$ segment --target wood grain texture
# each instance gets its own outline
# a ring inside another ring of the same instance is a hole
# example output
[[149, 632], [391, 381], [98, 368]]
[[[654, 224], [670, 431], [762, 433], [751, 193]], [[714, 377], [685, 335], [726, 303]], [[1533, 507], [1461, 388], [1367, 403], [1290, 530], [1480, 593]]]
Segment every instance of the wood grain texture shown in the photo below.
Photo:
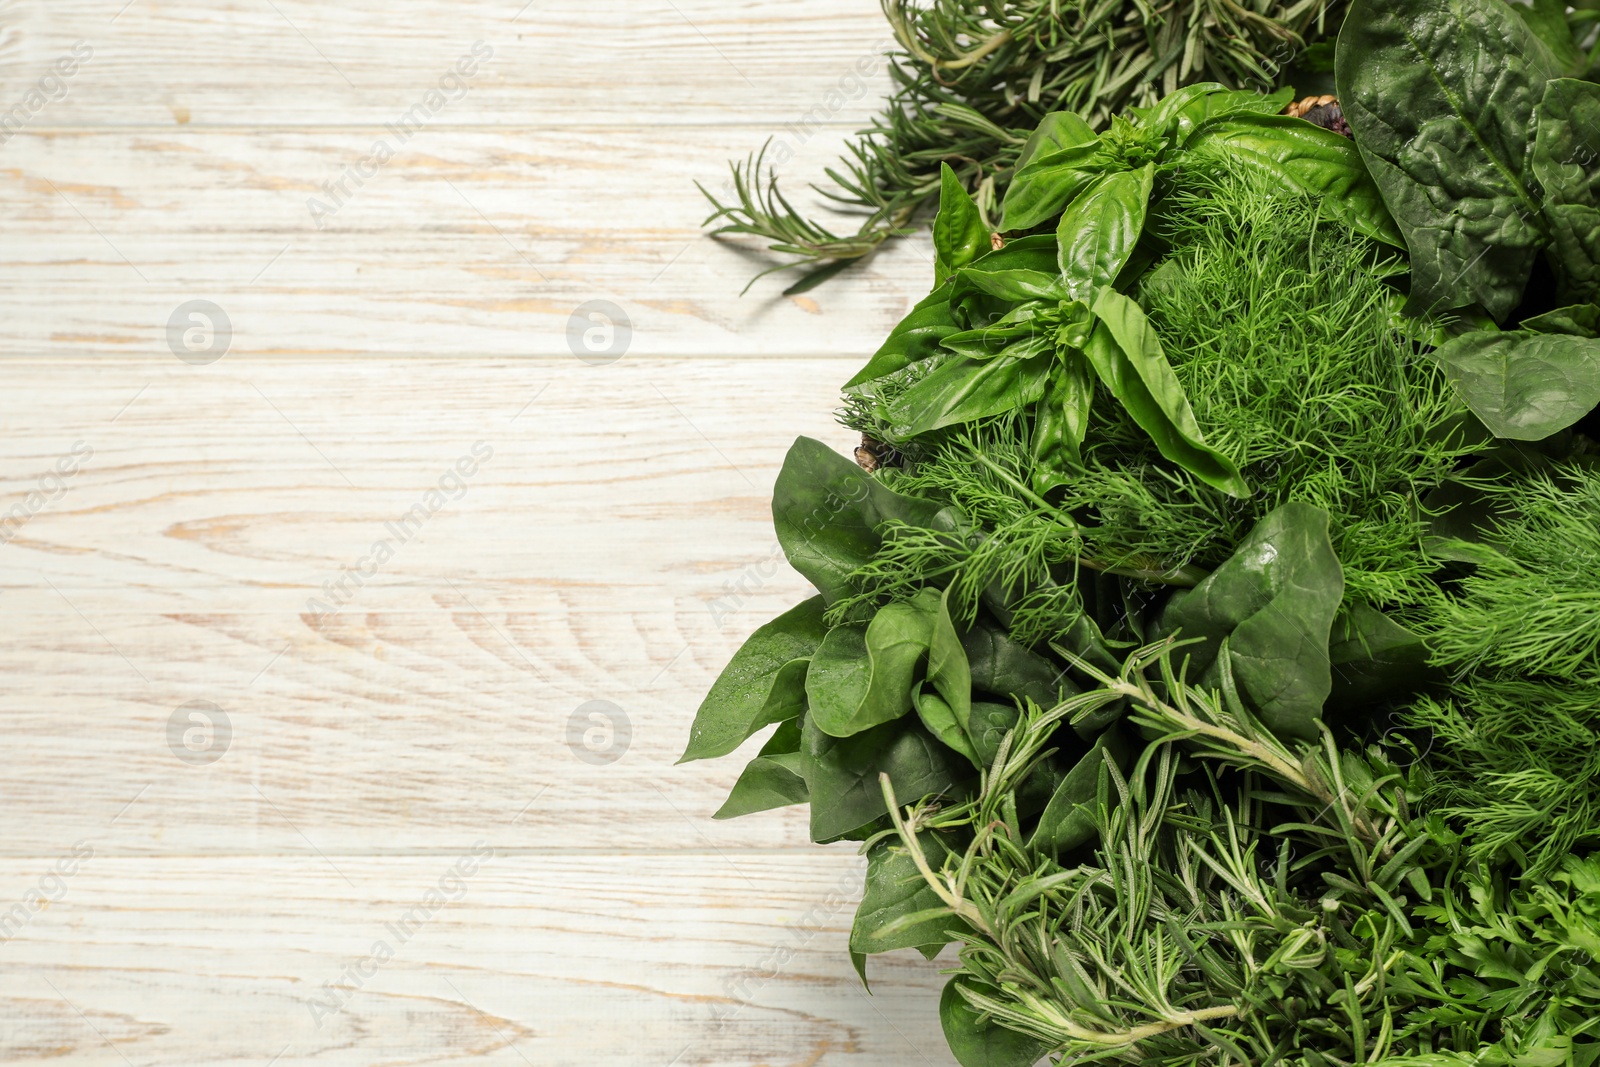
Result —
[[[0, 141], [0, 717], [9, 745], [0, 808], [0, 1061], [137, 1066], [161, 1064], [951, 1065], [935, 1018], [940, 967], [907, 953], [874, 962], [874, 998], [859, 988], [844, 948], [862, 871], [850, 848], [810, 846], [800, 810], [712, 822], [740, 760], [673, 766], [699, 698], [745, 635], [808, 593], [774, 545], [767, 500], [786, 447], [801, 432], [849, 449], [831, 414], [842, 382], [929, 283], [926, 238], [901, 243], [836, 283], [791, 300], [773, 279], [738, 297], [758, 260], [702, 237], [700, 181], [725, 194], [726, 165], [770, 137], [797, 194], [878, 104], [885, 30], [871, 0], [599, 0], [581, 4], [251, 0], [0, 0], [0, 112], [22, 129]], [[633, 331], [616, 362], [577, 359], [574, 311], [596, 299], [620, 306]], [[220, 306], [233, 330], [220, 360], [180, 359], [181, 305], [197, 299]], [[476, 41], [493, 50], [460, 90], [426, 96]], [[27, 95], [80, 40], [91, 54], [41, 104]], [[182, 743], [195, 706], [229, 725], [200, 753]], [[421, 908], [431, 916], [401, 942], [390, 928]], [[428, 909], [430, 886], [457, 900]]]

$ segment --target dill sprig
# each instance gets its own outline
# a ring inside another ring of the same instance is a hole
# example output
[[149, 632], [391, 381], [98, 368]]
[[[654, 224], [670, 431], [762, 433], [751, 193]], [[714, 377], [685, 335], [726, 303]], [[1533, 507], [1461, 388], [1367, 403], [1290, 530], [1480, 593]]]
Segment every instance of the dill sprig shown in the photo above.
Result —
[[938, 197], [940, 164], [949, 163], [990, 218], [1030, 131], [1052, 110], [1073, 110], [1097, 127], [1133, 106], [1146, 106], [1182, 85], [1211, 80], [1236, 88], [1273, 89], [1305, 49], [1337, 32], [1344, 0], [1181, 0], [1157, 6], [1138, 0], [990, 0], [880, 0], [901, 51], [890, 55], [891, 94], [882, 113], [849, 143], [839, 165], [825, 170], [832, 187], [818, 190], [831, 205], [863, 216], [855, 233], [837, 234], [801, 212], [783, 195], [762, 151], [733, 164], [734, 196], [727, 204], [708, 193], [717, 234], [762, 238], [782, 259], [772, 270], [809, 263], [827, 263], [788, 291], [808, 289], [906, 229]]

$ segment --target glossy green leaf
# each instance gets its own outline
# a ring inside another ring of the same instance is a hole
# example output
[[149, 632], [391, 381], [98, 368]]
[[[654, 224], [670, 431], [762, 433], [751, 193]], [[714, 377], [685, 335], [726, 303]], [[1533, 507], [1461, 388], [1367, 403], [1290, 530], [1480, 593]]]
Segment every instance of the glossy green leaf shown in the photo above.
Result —
[[807, 802], [808, 795], [804, 779], [800, 773], [801, 727], [796, 719], [781, 724], [757, 757], [746, 766], [723, 805], [713, 817], [717, 819], [727, 819], [771, 809]]
[[869, 560], [882, 542], [876, 529], [891, 517], [917, 526], [930, 527], [942, 506], [893, 492], [858, 466], [814, 439], [799, 437], [791, 447], [775, 485], [772, 507], [776, 534], [790, 564], [813, 584], [830, 603], [849, 590], [848, 575]]
[[994, 358], [978, 360], [962, 356], [952, 356], [890, 404], [889, 416], [897, 436], [910, 437], [947, 426], [962, 424], [1030, 405], [1042, 397], [1055, 361], [1053, 342], [1045, 338], [1033, 337], [1016, 342]]
[[1021, 170], [1038, 157], [1095, 141], [1097, 136], [1090, 125], [1077, 114], [1069, 111], [1050, 112], [1043, 117], [1024, 145], [1015, 164], [1016, 169]]
[[931, 627], [927, 676], [928, 681], [951, 709], [959, 724], [965, 724], [970, 712], [972, 677], [966, 651], [961, 642], [961, 636], [950, 611], [950, 591], [947, 587], [940, 597]]
[[1316, 724], [1332, 687], [1329, 651], [1331, 629], [1343, 597], [1342, 569], [1328, 536], [1328, 512], [1304, 503], [1292, 502], [1279, 506], [1262, 519], [1228, 560], [1192, 590], [1175, 595], [1163, 617], [1163, 630], [1202, 640], [1184, 651], [1191, 658], [1190, 677], [1200, 675], [1205, 685], [1220, 685], [1217, 660], [1225, 638], [1229, 643], [1231, 671], [1241, 696], [1268, 728], [1281, 736], [1308, 739], [1316, 737]]
[[1081, 466], [1081, 447], [1085, 437], [1094, 396], [1094, 375], [1082, 352], [1070, 350], [1059, 351], [1060, 357], [1045, 391], [1034, 409], [1034, 424], [1029, 449], [1033, 458], [1032, 489], [1041, 495], [1070, 480], [1072, 471]]
[[1019, 710], [1014, 703], [1003, 704], [990, 701], [973, 701], [967, 723], [967, 733], [976, 754], [978, 766], [985, 769], [991, 766], [1007, 733], [1015, 727], [1019, 719]]
[[1052, 853], [1077, 847], [1093, 839], [1097, 830], [1097, 800], [1100, 775], [1108, 755], [1119, 768], [1126, 771], [1131, 763], [1132, 750], [1118, 728], [1114, 726], [1103, 731], [1088, 752], [1082, 755], [1057, 785], [1040, 817], [1028, 844], [1029, 848]]
[[878, 774], [888, 773], [899, 802], [908, 805], [931, 794], [953, 791], [972, 778], [972, 771], [959, 756], [940, 743], [913, 717], [890, 722], [847, 738], [837, 738], [820, 731], [807, 716], [802, 727], [802, 768], [811, 798], [810, 813], [811, 837], [818, 843], [839, 839], [887, 814]]
[[[1213, 87], [1211, 91], [1199, 94], [1177, 108], [1170, 119], [1168, 132], [1175, 144], [1184, 144], [1196, 128], [1211, 120], [1233, 115], [1250, 114], [1277, 115], [1294, 99], [1293, 88], [1285, 87], [1269, 94], [1246, 90], [1232, 90], [1210, 83]], [[1180, 90], [1165, 99], [1177, 98], [1184, 90]]]
[[[897, 840], [877, 842], [867, 851], [868, 864], [863, 898], [854, 918], [849, 940], [851, 950], [865, 955], [948, 943], [952, 939], [947, 930], [967, 931], [967, 925], [951, 914], [920, 873], [909, 850]], [[934, 872], [941, 869], [949, 852], [940, 833], [926, 832], [917, 835], [926, 861]]]
[[1057, 228], [1058, 264], [1067, 294], [1072, 298], [1089, 301], [1098, 287], [1111, 285], [1129, 260], [1142, 233], [1154, 180], [1155, 165], [1149, 164], [1139, 170], [1114, 172], [1103, 175], [1072, 201], [1063, 214]]
[[1162, 455], [1209, 485], [1237, 497], [1249, 497], [1250, 490], [1233, 461], [1207, 445], [1186, 397], [1142, 309], [1131, 299], [1109, 288], [1102, 288], [1097, 295], [1092, 308], [1100, 322], [1083, 351], [1099, 377], [1133, 420], [1148, 434]]
[[1254, 170], [1288, 191], [1319, 197], [1323, 208], [1361, 234], [1396, 247], [1405, 248], [1404, 239], [1352, 140], [1300, 118], [1283, 115], [1252, 113], [1228, 113], [1199, 124], [1186, 140], [1186, 148], [1193, 152], [1212, 151], [1227, 159], [1231, 166]]
[[[994, 1023], [980, 1021], [980, 1015], [959, 992], [958, 983], [969, 981], [957, 976], [947, 983], [940, 998], [939, 1013], [944, 1033], [953, 1055], [962, 1067], [1033, 1067], [1050, 1051], [1051, 1046]], [[998, 990], [972, 982], [971, 987], [991, 997], [997, 997]]]
[[1508, 4], [1538, 38], [1549, 47], [1564, 74], [1579, 75], [1585, 67], [1585, 56], [1575, 40], [1568, 20], [1566, 0], [1508, 0]]
[[960, 272], [961, 283], [966, 287], [1011, 302], [1038, 300], [1054, 301], [1064, 299], [1068, 296], [1058, 278], [1049, 273], [1026, 269], [988, 269], [981, 267], [967, 267]]
[[1420, 637], [1369, 604], [1359, 603], [1339, 611], [1330, 634], [1329, 656], [1332, 670], [1332, 690], [1327, 704], [1331, 707], [1356, 709], [1369, 706], [1377, 702], [1416, 691], [1431, 677], [1427, 649]]
[[1045, 336], [1053, 330], [1049, 320], [1040, 318], [1041, 314], [1058, 306], [1056, 301], [1029, 300], [1014, 307], [1005, 315], [991, 324], [953, 334], [943, 340], [942, 345], [949, 352], [975, 359], [986, 359], [998, 355], [1015, 342], [1038, 336]]
[[1542, 333], [1565, 334], [1590, 338], [1600, 337], [1600, 303], [1589, 302], [1562, 307], [1522, 321], [1520, 329]]
[[1412, 285], [1408, 308], [1417, 313], [1478, 303], [1499, 321], [1518, 304], [1544, 236], [1539, 229], [1540, 206], [1528, 167], [1535, 108], [1559, 66], [1550, 49], [1500, 0], [1353, 0], [1338, 43], [1336, 76], [1342, 109], [1371, 172], [1411, 251]]
[[1013, 639], [1001, 628], [981, 619], [961, 639], [967, 658], [974, 691], [1001, 697], [1014, 697], [1031, 699], [1043, 707], [1052, 707], [1063, 690], [1069, 693], [1076, 691], [1065, 678], [1062, 670], [1052, 660], [1033, 651]]
[[1043, 153], [1016, 171], [1003, 199], [1000, 228], [1003, 233], [1030, 229], [1054, 217], [1110, 165], [1097, 140]]
[[952, 317], [950, 306], [952, 286], [947, 281], [916, 304], [910, 313], [897, 325], [863, 369], [850, 379], [843, 388], [857, 391], [865, 384], [898, 371], [911, 364], [939, 353], [941, 343], [947, 336], [959, 332], [960, 328]]
[[756, 630], [721, 673], [698, 710], [681, 763], [729, 754], [763, 726], [797, 716], [804, 709], [806, 661], [820, 646], [827, 631], [822, 597], [813, 597]]
[[1562, 299], [1600, 305], [1600, 84], [1570, 79], [1549, 81], [1537, 112], [1538, 122], [1532, 167], [1544, 193], [1543, 206], [1552, 241], [1551, 255], [1558, 267]]
[[[964, 721], [940, 693], [924, 681], [913, 692], [912, 701], [918, 717], [931, 734], [947, 747], [965, 757], [976, 767], [981, 769], [984, 765], [966, 734]], [[970, 698], [967, 705], [970, 716]]]
[[805, 684], [809, 719], [822, 731], [836, 737], [848, 737], [912, 711], [912, 693], [927, 655], [937, 607], [938, 591], [925, 588], [914, 600], [887, 604], [867, 624], [845, 623], [832, 628], [812, 656]]
[[1500, 332], [1486, 330], [1455, 337], [1433, 353], [1464, 401], [1496, 437], [1536, 442], [1570, 426], [1600, 404], [1600, 340], [1579, 336], [1518, 331]]
[[982, 290], [976, 283], [984, 275], [1018, 270], [1035, 272], [1053, 277], [1056, 270], [1056, 242], [1053, 234], [1036, 234], [1008, 241], [1002, 248], [985, 254], [968, 267], [952, 276], [949, 303], [951, 317], [963, 330], [990, 326], [1014, 311], [1017, 301], [995, 296]]
[[940, 284], [956, 270], [970, 263], [990, 248], [989, 235], [977, 207], [950, 166], [945, 162], [941, 167], [941, 193], [938, 212], [931, 229], [935, 254], [935, 285]]

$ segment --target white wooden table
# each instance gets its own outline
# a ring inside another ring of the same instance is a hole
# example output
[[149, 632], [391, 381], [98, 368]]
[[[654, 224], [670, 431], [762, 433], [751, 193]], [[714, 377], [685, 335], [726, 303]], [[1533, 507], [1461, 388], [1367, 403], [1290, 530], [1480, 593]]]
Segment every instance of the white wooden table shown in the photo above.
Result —
[[[875, 997], [862, 993], [844, 949], [861, 873], [852, 848], [809, 846], [798, 810], [712, 823], [740, 761], [673, 767], [700, 696], [746, 634], [806, 592], [774, 550], [767, 499], [786, 446], [799, 433], [850, 446], [831, 418], [837, 388], [930, 280], [925, 247], [910, 241], [807, 297], [783, 298], [772, 281], [739, 298], [753, 261], [699, 235], [705, 206], [692, 180], [722, 186], [726, 161], [776, 137], [797, 190], [872, 112], [883, 90], [884, 26], [873, 0], [344, 0], [3, 0], [0, 10], [0, 311], [0, 727], [0, 1062], [102, 1064], [950, 1065], [935, 1019], [939, 969], [913, 954], [874, 961]], [[573, 311], [597, 299], [622, 307], [633, 328], [626, 352], [612, 363], [575, 359], [568, 337]]]

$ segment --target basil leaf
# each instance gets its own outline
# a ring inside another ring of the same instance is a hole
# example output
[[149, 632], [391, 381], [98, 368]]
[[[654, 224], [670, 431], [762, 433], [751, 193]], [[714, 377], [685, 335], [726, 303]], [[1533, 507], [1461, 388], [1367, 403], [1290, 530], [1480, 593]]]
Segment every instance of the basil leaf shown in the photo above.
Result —
[[1563, 299], [1600, 304], [1600, 84], [1569, 79], [1550, 80], [1539, 106], [1532, 168], [1544, 191], [1544, 216], [1551, 232], [1553, 261], [1558, 265]]
[[1030, 405], [1043, 395], [1054, 361], [1054, 344], [1045, 338], [1033, 337], [1017, 341], [993, 358], [980, 360], [954, 355], [896, 399], [888, 409], [896, 436], [911, 437], [942, 427], [974, 421]]
[[[953, 939], [947, 931], [968, 931], [968, 925], [953, 915], [923, 878], [908, 848], [898, 842], [882, 841], [869, 848], [864, 896], [855, 914], [849, 939], [850, 949], [863, 955], [945, 944]], [[938, 872], [950, 853], [939, 833], [923, 832], [917, 838], [929, 867]]]
[[1029, 301], [1015, 307], [1002, 318], [987, 326], [961, 332], [945, 338], [941, 345], [948, 351], [975, 359], [987, 359], [999, 354], [1016, 341], [1028, 338], [1042, 331], [1036, 319], [1039, 312], [1048, 306], [1045, 301]]
[[[1210, 120], [1230, 115], [1249, 114], [1277, 115], [1294, 99], [1293, 88], [1285, 87], [1270, 94], [1264, 94], [1249, 90], [1228, 90], [1215, 83], [1203, 83], [1212, 86], [1212, 91], [1197, 96], [1177, 109], [1171, 116], [1169, 133], [1176, 144], [1183, 144], [1198, 126]], [[1165, 99], [1169, 101], [1184, 91], [1180, 90]]]
[[1016, 171], [1003, 199], [1000, 228], [1003, 233], [1029, 229], [1056, 216], [1081, 191], [1110, 165], [1097, 140], [1042, 154]]
[[1203, 684], [1215, 686], [1221, 681], [1217, 661], [1226, 638], [1230, 667], [1242, 698], [1255, 709], [1265, 726], [1281, 736], [1312, 740], [1332, 685], [1329, 651], [1331, 629], [1343, 597], [1342, 569], [1328, 536], [1329, 513], [1299, 501], [1281, 505], [1262, 519], [1228, 560], [1192, 590], [1175, 595], [1163, 615], [1164, 631], [1180, 630], [1183, 638], [1202, 638], [1202, 644], [1187, 647], [1192, 672], [1203, 672]]
[[1094, 394], [1094, 375], [1081, 351], [1058, 351], [1060, 359], [1047, 387], [1035, 408], [1030, 450], [1033, 460], [1032, 489], [1041, 495], [1070, 480], [1072, 470], [1081, 466], [1081, 447], [1085, 437]]
[[912, 691], [918, 671], [928, 653], [938, 592], [928, 587], [911, 601], [891, 603], [880, 609], [868, 624], [843, 623], [830, 630], [812, 657], [805, 683], [808, 716], [818, 729], [835, 737], [847, 737], [900, 717], [912, 710]]
[[1185, 149], [1192, 152], [1214, 151], [1227, 159], [1231, 166], [1257, 171], [1288, 190], [1321, 198], [1323, 208], [1363, 235], [1401, 249], [1406, 243], [1352, 140], [1302, 119], [1285, 115], [1229, 113], [1198, 125], [1185, 142]]
[[848, 738], [835, 738], [818, 729], [808, 716], [802, 726], [802, 768], [811, 798], [810, 813], [811, 837], [818, 843], [839, 839], [887, 814], [878, 774], [888, 773], [899, 802], [909, 805], [931, 794], [947, 792], [972, 777], [970, 768], [964, 768], [955, 754], [935, 740], [915, 719], [904, 719], [881, 725]]
[[997, 997], [997, 989], [958, 976], [947, 983], [941, 996], [939, 1012], [942, 1027], [952, 1053], [962, 1067], [1033, 1067], [1051, 1051], [1052, 1046], [992, 1022], [980, 1022], [980, 1013], [961, 995], [960, 986], [964, 984], [983, 995]]
[[1536, 442], [1571, 426], [1600, 403], [1600, 340], [1564, 334], [1484, 330], [1453, 338], [1433, 353], [1463, 400], [1496, 437]]
[[851, 589], [847, 576], [870, 559], [882, 542], [876, 529], [891, 517], [919, 527], [930, 527], [941, 508], [937, 503], [896, 494], [855, 464], [814, 439], [799, 437], [791, 448], [775, 484], [772, 508], [777, 537], [791, 566], [815, 585], [829, 604]]
[[725, 755], [733, 751], [761, 727], [797, 716], [804, 709], [804, 683], [807, 659], [819, 648], [827, 631], [823, 618], [825, 607], [821, 596], [808, 600], [757, 629], [734, 656], [718, 678], [697, 711], [686, 750], [678, 763]]
[[1142, 234], [1154, 179], [1154, 164], [1148, 164], [1139, 170], [1114, 172], [1101, 177], [1070, 204], [1063, 214], [1057, 228], [1058, 264], [1067, 294], [1072, 299], [1089, 300], [1098, 287], [1111, 285], [1126, 264]]
[[1600, 337], [1600, 302], [1591, 302], [1559, 308], [1534, 317], [1523, 320], [1520, 324], [1521, 329], [1542, 333], [1567, 334], [1590, 338]]
[[[971, 264], [969, 269], [983, 274], [1015, 270], [1032, 271], [1053, 277], [1056, 270], [1056, 242], [1053, 234], [1038, 234], [1009, 241], [1000, 249], [989, 252]], [[978, 328], [992, 324], [1014, 311], [1015, 301], [1000, 298], [983, 291], [960, 271], [953, 275], [949, 304], [952, 319], [964, 329]]]
[[1081, 116], [1069, 111], [1059, 111], [1046, 114], [1025, 143], [1014, 166], [1019, 171], [1042, 154], [1047, 154], [1095, 141], [1096, 135], [1091, 127]]
[[1552, 52], [1499, 0], [1353, 0], [1339, 38], [1336, 69], [1338, 95], [1360, 150], [1411, 252], [1412, 286], [1408, 309], [1416, 313], [1477, 303], [1500, 321], [1518, 304], [1543, 237], [1538, 228], [1539, 209], [1528, 168], [1529, 133], [1546, 82], [1560, 72]]
[[1056, 853], [1079, 846], [1093, 839], [1097, 831], [1097, 807], [1098, 785], [1107, 754], [1124, 773], [1128, 769], [1132, 751], [1117, 727], [1113, 726], [1101, 733], [1087, 753], [1080, 757], [1055, 788], [1028, 842], [1028, 848]]
[[935, 284], [940, 284], [957, 269], [968, 264], [990, 248], [989, 236], [977, 207], [949, 165], [941, 163], [941, 193], [938, 212], [933, 223], [932, 234], [935, 253]]
[[960, 285], [967, 289], [975, 290], [1011, 302], [1038, 300], [1057, 301], [1068, 298], [1059, 278], [1049, 273], [1024, 269], [1005, 269], [989, 270], [970, 266], [960, 271]]
[[1248, 497], [1251, 491], [1232, 460], [1206, 445], [1182, 387], [1168, 363], [1159, 342], [1142, 309], [1133, 300], [1109, 288], [1101, 288], [1091, 308], [1100, 321], [1083, 351], [1101, 380], [1139, 426], [1148, 434], [1163, 456], [1211, 486], [1238, 498]]
[[960, 330], [951, 314], [951, 284], [947, 281], [914, 306], [912, 310], [892, 331], [864, 368], [844, 385], [846, 391], [858, 391], [861, 385], [896, 372], [913, 363], [939, 353], [941, 340]]
[[744, 769], [725, 802], [712, 818], [726, 819], [805, 802], [809, 796], [803, 777], [799, 774], [799, 751], [801, 740], [801, 728], [797, 721], [792, 720], [782, 724], [756, 757]]
[[1420, 637], [1369, 604], [1359, 603], [1338, 612], [1330, 634], [1329, 657], [1332, 670], [1332, 687], [1327, 706], [1343, 709], [1358, 709], [1391, 697], [1416, 692], [1430, 676], [1427, 648]]

